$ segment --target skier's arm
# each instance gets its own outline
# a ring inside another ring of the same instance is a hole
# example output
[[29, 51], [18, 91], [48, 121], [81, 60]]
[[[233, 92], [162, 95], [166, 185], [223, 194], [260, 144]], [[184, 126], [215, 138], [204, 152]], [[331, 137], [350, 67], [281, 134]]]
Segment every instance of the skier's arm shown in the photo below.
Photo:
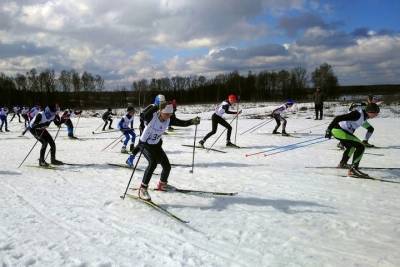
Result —
[[171, 122], [171, 125], [183, 127], [187, 127], [193, 125], [199, 124], [200, 122], [200, 117], [196, 117], [192, 119], [188, 120], [181, 120], [175, 117]]
[[152, 119], [153, 118], [153, 114], [158, 111], [158, 107], [155, 105], [153, 106], [148, 109], [143, 111], [142, 113], [142, 117], [145, 122], [146, 120], [146, 123], [149, 123]]
[[226, 115], [227, 114], [237, 114], [237, 112], [231, 111], [229, 109], [229, 105], [225, 105], [221, 107], [225, 110]]
[[[61, 125], [63, 122], [58, 114], [56, 114], [54, 120], [53, 119], [54, 124], [58, 127], [61, 127]], [[50, 122], [49, 123], [50, 125]]]

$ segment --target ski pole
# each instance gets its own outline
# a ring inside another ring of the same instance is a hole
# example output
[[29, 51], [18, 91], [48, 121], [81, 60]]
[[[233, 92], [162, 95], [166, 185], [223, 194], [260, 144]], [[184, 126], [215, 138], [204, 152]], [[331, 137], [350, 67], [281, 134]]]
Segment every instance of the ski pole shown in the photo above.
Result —
[[39, 137], [39, 139], [38, 137], [35, 143], [30, 150], [26, 156], [23, 160], [18, 167], [19, 168], [21, 167], [28, 157], [33, 150], [36, 145], [41, 137], [44, 131], [43, 129], [42, 132]]
[[279, 151], [272, 153], [268, 154], [264, 154], [264, 158], [265, 157], [281, 153], [296, 149], [312, 145], [324, 142], [330, 140], [328, 139], [324, 139], [326, 140], [322, 140], [306, 144], [299, 146], [292, 147], [281, 151]]
[[[81, 112], [78, 117], [77, 123], [74, 129], [75, 130], [78, 126], [80, 120], [81, 114]], [[73, 131], [73, 135], [75, 135], [76, 131]]]
[[125, 197], [129, 188], [130, 184], [134, 174], [139, 162], [142, 155], [145, 147], [145, 143], [144, 142], [140, 152], [138, 159], [132, 171], [132, 174], [131, 175], [125, 191], [123, 195], [119, 197], [121, 197], [123, 199], [125, 199]]
[[121, 137], [125, 134], [123, 134], [121, 135], [115, 139], [109, 144], [107, 146], [100, 151], [104, 151], [105, 150], [113, 144], [120, 139], [121, 139]]
[[118, 143], [117, 141], [113, 146], [112, 145], [110, 149], [112, 149], [116, 147], [121, 141], [122, 143], [122, 139], [124, 138], [120, 138]]
[[252, 133], [257, 130], [269, 123], [273, 121], [275, 119], [271, 119], [267, 121], [261, 125], [260, 125], [254, 129], [249, 132]]
[[[224, 130], [222, 132], [214, 142], [208, 149], [207, 147], [207, 152], [211, 151], [210, 150], [215, 144], [223, 134], [226, 130], [226, 128], [224, 128]], [[239, 114], [235, 114], [237, 115], [230, 121], [229, 125], [233, 124], [232, 123], [236, 118]]]
[[93, 132], [96, 132], [103, 124], [102, 122]]
[[[61, 124], [60, 127], [59, 127], [55, 136], [54, 141], [55, 142], [60, 131], [61, 127]], [[51, 150], [51, 148], [47, 153], [45, 157], [45, 161], [46, 160]]]
[[[262, 125], [263, 124], [267, 123], [271, 120], [273, 119], [266, 119], [260, 122], [255, 125], [254, 125], [248, 129], [240, 133], [240, 135], [242, 135], [250, 131], [256, 127], [258, 127]], [[268, 121], [268, 122], [265, 121], [269, 120]]]
[[[235, 144], [237, 144], [236, 141], [237, 134], [238, 124], [238, 120], [239, 116], [237, 116], [236, 119], [235, 133], [235, 137], [234, 140]], [[239, 103], [238, 101], [237, 108], [237, 114], [239, 111]], [[240, 102], [240, 98], [239, 96], [239, 100]]]
[[110, 131], [106, 131], [100, 132], [95, 132], [93, 131], [92, 133], [93, 135], [98, 134], [104, 134], [116, 132], [119, 132], [121, 130], [114, 130]]
[[325, 125], [329, 123], [330, 122], [324, 122], [324, 123], [316, 125], [302, 129], [294, 131], [294, 133], [306, 130], [317, 127]]
[[247, 157], [264, 153], [276, 150], [278, 150], [286, 148], [300, 144], [314, 141], [325, 138], [326, 137], [320, 137], [316, 138], [299, 142], [291, 144], [278, 147], [262, 151], [250, 154], [246, 154], [245, 156]]
[[192, 169], [191, 168], [190, 173], [193, 173], [194, 167], [194, 161], [195, 153], [196, 143], [197, 129], [197, 125], [196, 123], [195, 128], [194, 140], [193, 147], [192, 162], [192, 167], [191, 165]]

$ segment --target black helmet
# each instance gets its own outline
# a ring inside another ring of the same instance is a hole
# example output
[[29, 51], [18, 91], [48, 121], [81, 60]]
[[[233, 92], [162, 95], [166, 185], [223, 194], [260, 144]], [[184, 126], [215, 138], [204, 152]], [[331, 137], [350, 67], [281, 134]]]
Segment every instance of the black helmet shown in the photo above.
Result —
[[111, 108], [106, 108], [108, 109], [106, 110], [111, 112]]
[[370, 103], [366, 106], [365, 110], [366, 112], [371, 113], [379, 113], [380, 111], [380, 110], [379, 106], [375, 103]]
[[127, 108], [127, 112], [134, 112], [134, 107], [132, 106], [128, 106]]

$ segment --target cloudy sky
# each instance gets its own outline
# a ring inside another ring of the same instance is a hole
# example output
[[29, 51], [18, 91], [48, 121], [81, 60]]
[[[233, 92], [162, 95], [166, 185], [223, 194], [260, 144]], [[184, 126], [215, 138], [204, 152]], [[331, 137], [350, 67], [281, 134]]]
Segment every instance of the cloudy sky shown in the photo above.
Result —
[[0, 0], [0, 71], [9, 75], [24, 73], [32, 68], [42, 69], [49, 68], [58, 71], [73, 68], [80, 72], [84, 70], [103, 76], [110, 86], [128, 85], [136, 79], [180, 75], [200, 75], [213, 76], [218, 73], [236, 70], [245, 73], [250, 71], [289, 69], [301, 65], [311, 72], [315, 67], [325, 62], [332, 65], [342, 85], [361, 84], [400, 83], [400, 0], [334, 0], [330, 1], [304, 0], [72, 0]]

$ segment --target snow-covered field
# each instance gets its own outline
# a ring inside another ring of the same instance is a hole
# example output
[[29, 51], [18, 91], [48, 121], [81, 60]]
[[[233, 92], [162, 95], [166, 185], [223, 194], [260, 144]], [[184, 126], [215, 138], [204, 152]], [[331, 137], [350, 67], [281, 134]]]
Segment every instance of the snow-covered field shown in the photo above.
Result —
[[[214, 147], [225, 150], [226, 154], [196, 150], [194, 174], [189, 173], [188, 167], [172, 167], [169, 183], [184, 188], [239, 193], [235, 196], [205, 196], [150, 191], [153, 201], [191, 223], [182, 224], [133, 199], [120, 200], [120, 196], [124, 191], [131, 173], [130, 169], [111, 167], [107, 163], [125, 163], [126, 155], [119, 153], [120, 145], [111, 150], [100, 151], [120, 133], [94, 135], [90, 134], [102, 121], [98, 118], [81, 118], [76, 133], [78, 137], [94, 139], [75, 141], [67, 139], [65, 127], [57, 139], [57, 158], [68, 163], [92, 164], [84, 166], [62, 166], [54, 170], [36, 168], [40, 145], [36, 147], [21, 169], [16, 168], [36, 141], [28, 132], [25, 138], [19, 137], [21, 125], [13, 122], [9, 125], [12, 132], [0, 134], [0, 266], [252, 266], [400, 266], [400, 184], [388, 183], [343, 177], [345, 170], [304, 168], [308, 166], [337, 166], [342, 153], [336, 149], [336, 141], [332, 140], [266, 157], [261, 154], [249, 157], [245, 155], [322, 136], [332, 116], [344, 112], [347, 107], [331, 104], [324, 121], [315, 121], [311, 110], [304, 109], [312, 104], [299, 105], [297, 114], [289, 114], [287, 130], [300, 138], [274, 136], [270, 134], [275, 123], [271, 123], [251, 134], [239, 134], [261, 120], [251, 118], [272, 110], [272, 104], [254, 104], [248, 103], [239, 122], [237, 142], [243, 149], [224, 148], [225, 135]], [[400, 167], [400, 119], [391, 106], [383, 108], [382, 115], [370, 123], [376, 128], [371, 142], [383, 148], [367, 150], [360, 166], [381, 167]], [[180, 144], [193, 144], [194, 126], [180, 129], [164, 137], [164, 147], [171, 163], [191, 164], [193, 150]], [[210, 130], [212, 105], [179, 107], [178, 118], [190, 118], [199, 112], [202, 121], [198, 129], [198, 140]], [[371, 175], [400, 183], [400, 169], [365, 170]], [[143, 171], [134, 174], [133, 186], [139, 186]], [[220, 132], [220, 127], [219, 132], [207, 141], [206, 145], [211, 145]], [[298, 131], [322, 123], [327, 124], [308, 130]], [[360, 128], [356, 135], [363, 137], [365, 130]], [[153, 176], [151, 184], [156, 185], [159, 176]], [[145, 167], [146, 162], [143, 158], [138, 166]], [[55, 136], [53, 125], [50, 129]]]

